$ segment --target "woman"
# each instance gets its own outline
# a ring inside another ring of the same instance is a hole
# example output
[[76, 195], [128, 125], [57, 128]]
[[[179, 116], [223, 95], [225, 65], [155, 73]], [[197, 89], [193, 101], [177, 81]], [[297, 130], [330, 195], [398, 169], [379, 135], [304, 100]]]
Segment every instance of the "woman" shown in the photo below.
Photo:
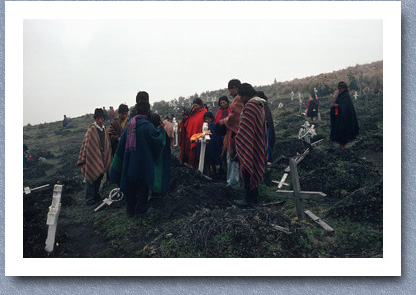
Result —
[[214, 123], [216, 123], [220, 120], [226, 118], [230, 112], [229, 101], [227, 97], [228, 96], [223, 96], [219, 98], [219, 103], [218, 101], [219, 108], [216, 114], [215, 118]]
[[355, 110], [351, 98], [349, 94], [348, 87], [346, 83], [341, 81], [338, 85], [338, 89], [339, 93], [335, 101], [331, 106], [331, 118], [330, 141], [339, 143], [341, 149], [344, 149], [346, 144], [351, 141], [354, 140], [359, 133], [359, 128]]
[[208, 111], [204, 106], [203, 102], [200, 98], [196, 98], [193, 102], [193, 108], [190, 114], [188, 119], [184, 125], [186, 131], [187, 137], [185, 145], [185, 151], [188, 156], [188, 165], [196, 169], [198, 162], [196, 155], [196, 142], [191, 142], [190, 139], [194, 134], [202, 132], [202, 128], [204, 121], [203, 115]]

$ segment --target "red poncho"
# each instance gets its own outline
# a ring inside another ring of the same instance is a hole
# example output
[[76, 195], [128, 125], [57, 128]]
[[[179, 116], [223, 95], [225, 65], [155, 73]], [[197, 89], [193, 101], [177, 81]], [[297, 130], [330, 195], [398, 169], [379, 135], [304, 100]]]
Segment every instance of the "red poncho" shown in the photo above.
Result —
[[197, 133], [201, 133], [202, 132], [202, 128], [204, 121], [203, 115], [207, 112], [206, 108], [202, 108], [190, 115], [184, 126], [186, 130], [187, 136], [187, 140], [185, 148], [185, 150], [188, 155], [188, 164], [193, 167], [196, 168], [197, 161], [196, 158], [196, 142], [191, 143], [190, 140], [191, 136]]

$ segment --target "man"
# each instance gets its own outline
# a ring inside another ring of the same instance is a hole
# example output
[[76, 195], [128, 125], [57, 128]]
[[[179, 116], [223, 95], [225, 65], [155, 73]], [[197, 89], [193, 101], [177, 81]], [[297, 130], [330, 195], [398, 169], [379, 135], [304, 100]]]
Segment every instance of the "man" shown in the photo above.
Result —
[[104, 122], [108, 120], [108, 112], [105, 107], [104, 105], [103, 107], [102, 110], [103, 108], [104, 118]]
[[238, 88], [242, 83], [237, 79], [231, 79], [228, 84], [228, 88], [230, 96], [234, 98], [230, 106], [229, 115], [225, 118], [218, 121], [218, 125], [224, 125], [228, 128], [225, 136], [225, 140], [227, 152], [227, 186], [234, 188], [239, 187], [239, 164], [236, 157], [235, 144], [235, 137], [238, 131], [240, 119], [241, 112], [244, 105], [240, 97], [237, 92]]
[[112, 155], [114, 156], [117, 146], [125, 127], [127, 125], [128, 119], [128, 113], [129, 109], [127, 105], [121, 103], [118, 109], [118, 117], [114, 119], [111, 123], [110, 127], [108, 129], [108, 133], [110, 137], [112, 149]]
[[126, 202], [126, 212], [129, 217], [144, 215], [148, 210], [148, 203], [149, 189], [154, 187], [155, 173], [155, 161], [159, 156], [164, 144], [164, 139], [159, 129], [158, 131], [148, 119], [150, 115], [150, 104], [143, 100], [136, 103], [136, 109], [137, 115], [130, 119], [129, 123], [126, 127], [127, 129], [122, 135], [116, 150], [110, 172], [110, 178], [120, 186], [120, 190], [124, 193]]
[[339, 143], [341, 149], [344, 149], [346, 144], [351, 141], [354, 140], [359, 133], [359, 127], [358, 122], [352, 100], [349, 94], [348, 87], [345, 82], [342, 81], [338, 83], [338, 94], [334, 102], [331, 106], [331, 111], [330, 116], [331, 122], [330, 137], [330, 141]]
[[235, 200], [234, 203], [239, 206], [251, 206], [258, 201], [258, 185], [263, 179], [264, 174], [267, 161], [267, 126], [264, 105], [266, 102], [265, 100], [256, 96], [256, 92], [251, 85], [247, 83], [242, 83], [238, 89], [238, 93], [244, 106], [241, 116], [238, 133], [235, 138], [236, 150], [240, 166], [240, 170], [239, 177], [244, 186], [246, 192], [244, 200]]
[[109, 137], [104, 125], [104, 114], [103, 109], [97, 108], [94, 113], [94, 123], [90, 125], [84, 137], [78, 158], [77, 165], [81, 166], [81, 172], [84, 176], [86, 181], [86, 190], [85, 201], [88, 205], [92, 205], [101, 200], [99, 193], [100, 184], [104, 174], [109, 172], [112, 159], [110, 141]]
[[[149, 94], [145, 91], [139, 91], [136, 96], [136, 105], [139, 101], [143, 101], [149, 103]], [[130, 113], [130, 118], [132, 118], [137, 115], [137, 112], [136, 107], [137, 106], [133, 107]], [[150, 119], [150, 114], [149, 112], [149, 118], [147, 119]]]
[[64, 115], [64, 118], [62, 123], [64, 128], [67, 127], [68, 123], [68, 117], [67, 119], [66, 115]]

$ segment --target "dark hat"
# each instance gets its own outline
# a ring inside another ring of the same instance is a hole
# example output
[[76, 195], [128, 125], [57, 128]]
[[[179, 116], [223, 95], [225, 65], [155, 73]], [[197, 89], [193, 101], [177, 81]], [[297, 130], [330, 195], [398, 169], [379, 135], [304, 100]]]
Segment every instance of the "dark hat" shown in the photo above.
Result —
[[338, 83], [338, 89], [344, 88], [348, 88], [348, 86], [345, 82], [341, 81]]
[[96, 108], [94, 112], [94, 119], [101, 117], [104, 117], [104, 113], [103, 109], [99, 108]]
[[221, 96], [218, 101], [218, 103], [219, 105], [221, 101], [226, 101], [229, 105], [229, 101], [227, 96]]

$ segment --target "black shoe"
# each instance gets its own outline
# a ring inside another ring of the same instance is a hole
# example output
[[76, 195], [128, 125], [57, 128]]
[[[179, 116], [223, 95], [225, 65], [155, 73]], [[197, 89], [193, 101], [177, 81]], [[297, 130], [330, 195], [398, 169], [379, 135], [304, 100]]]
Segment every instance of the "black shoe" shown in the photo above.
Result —
[[241, 207], [249, 207], [253, 206], [253, 203], [252, 202], [248, 202], [244, 199], [240, 200], [234, 200], [233, 203], [238, 206]]

